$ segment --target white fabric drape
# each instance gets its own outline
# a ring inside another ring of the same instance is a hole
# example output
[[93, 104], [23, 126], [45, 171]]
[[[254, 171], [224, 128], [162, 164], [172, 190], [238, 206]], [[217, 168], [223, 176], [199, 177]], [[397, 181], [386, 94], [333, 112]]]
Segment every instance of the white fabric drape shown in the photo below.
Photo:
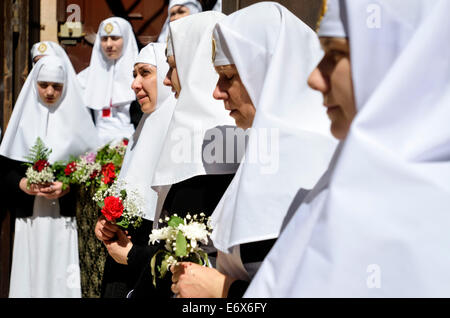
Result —
[[[96, 38], [92, 52], [89, 68], [89, 74], [86, 74], [86, 86], [85, 97], [87, 106], [96, 110], [100, 110], [112, 106], [128, 104], [135, 100], [135, 95], [131, 87], [133, 79], [132, 73], [135, 60], [138, 54], [138, 49], [131, 24], [122, 18], [112, 17], [101, 22], [97, 33]], [[101, 35], [106, 25], [113, 25], [113, 33], [118, 27], [123, 40], [123, 47], [121, 57], [115, 61], [109, 61], [105, 56], [101, 47]]]
[[158, 37], [157, 42], [162, 43], [166, 43], [167, 41], [167, 37], [169, 33], [170, 14], [169, 12], [172, 7], [178, 5], [180, 5], [188, 7], [190, 11], [190, 15], [202, 12], [202, 7], [200, 3], [196, 0], [170, 0], [167, 11], [168, 11], [168, 15], [159, 36]]
[[[170, 24], [170, 29], [178, 75], [180, 82], [181, 90], [164, 144], [159, 163], [154, 176], [153, 185], [158, 186], [174, 184], [198, 175], [235, 173], [236, 165], [208, 164], [204, 162], [203, 151], [204, 143], [212, 139], [207, 133], [217, 127], [222, 127], [227, 125], [232, 126], [234, 122], [224, 109], [222, 102], [214, 99], [212, 95], [219, 76], [214, 69], [211, 58], [211, 48], [212, 30], [215, 24], [226, 16], [212, 10], [180, 19]], [[226, 147], [227, 141], [218, 144], [219, 147]], [[221, 149], [224, 154], [227, 149]]]
[[165, 50], [165, 45], [161, 43], [151, 43], [143, 48], [137, 58], [136, 63], [143, 63], [152, 65], [157, 68], [157, 101], [156, 110], [150, 114], [144, 114], [133, 136], [128, 145], [121, 171], [119, 177], [126, 181], [127, 185], [137, 190], [143, 198], [145, 203], [144, 210], [145, 218], [152, 221], [154, 220], [156, 206], [158, 198], [156, 192], [151, 188], [151, 184], [155, 170], [171, 119], [175, 107], [176, 101], [169, 87], [163, 85], [163, 81], [167, 72], [169, 67], [166, 61]]
[[[36, 63], [23, 87], [15, 106], [3, 141], [0, 147], [0, 154], [13, 160], [24, 161], [37, 137], [41, 138], [47, 147], [51, 148], [50, 162], [68, 159], [70, 155], [80, 155], [87, 151], [94, 150], [100, 145], [94, 125], [86, 108], [80, 106], [82, 102], [81, 93], [77, 88], [75, 75], [67, 72], [64, 61], [55, 56], [45, 56]], [[77, 234], [75, 217], [61, 217], [58, 200], [50, 200], [40, 197], [35, 197], [32, 216], [24, 218], [16, 218], [10, 289], [9, 297], [81, 297]], [[48, 80], [63, 78], [64, 87], [61, 98], [54, 106], [47, 106], [41, 101], [37, 92], [37, 80], [43, 72]], [[50, 70], [56, 73], [53, 79]]]
[[[95, 127], [86, 107], [80, 107], [83, 103], [81, 94], [76, 78], [66, 71], [65, 62], [55, 56], [45, 56], [36, 63], [28, 77], [21, 91], [17, 100], [0, 148], [0, 154], [11, 159], [19, 161], [25, 161], [24, 157], [29, 155], [29, 151], [36, 141], [37, 137], [41, 138], [48, 148], [52, 149], [49, 159], [50, 163], [68, 158], [70, 154], [74, 155], [97, 149], [100, 145]], [[40, 99], [37, 89], [37, 78], [40, 72], [46, 65], [59, 68], [63, 71], [65, 79], [62, 96], [56, 105], [47, 107]]]
[[435, 1], [412, 0], [407, 3], [396, 0], [340, 2], [345, 17], [351, 48], [351, 62], [358, 113], [344, 143], [340, 146], [327, 174], [304, 202], [274, 247], [247, 291], [246, 297], [450, 297], [450, 279], [448, 273], [450, 262], [448, 229], [450, 225], [450, 127], [448, 123], [450, 112], [449, 43], [441, 39], [449, 38], [450, 29], [447, 14], [450, 4], [447, 0]]
[[[328, 166], [336, 144], [329, 131], [329, 123], [323, 108], [321, 95], [308, 87], [307, 78], [323, 55], [316, 35], [310, 28], [281, 5], [274, 3], [259, 3], [238, 11], [217, 24], [214, 35], [218, 50], [227, 50], [227, 54], [218, 51], [216, 56], [230, 55], [256, 109], [256, 113], [250, 135], [244, 159], [235, 177], [212, 215], [213, 232], [212, 239], [216, 248], [226, 253], [231, 253], [232, 247], [240, 244], [276, 238], [291, 202], [299, 189], [311, 189]], [[269, 150], [268, 159], [262, 157], [263, 149]], [[258, 158], [255, 162], [250, 158]]]

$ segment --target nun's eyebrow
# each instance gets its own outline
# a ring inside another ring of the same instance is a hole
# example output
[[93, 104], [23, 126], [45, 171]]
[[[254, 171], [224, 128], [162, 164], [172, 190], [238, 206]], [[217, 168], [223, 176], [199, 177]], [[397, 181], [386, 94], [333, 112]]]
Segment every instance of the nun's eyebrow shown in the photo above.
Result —
[[143, 64], [138, 68], [140, 72], [141, 71], [144, 71], [142, 70], [146, 71], [153, 72], [153, 67], [155, 68], [157, 67], [151, 64]]

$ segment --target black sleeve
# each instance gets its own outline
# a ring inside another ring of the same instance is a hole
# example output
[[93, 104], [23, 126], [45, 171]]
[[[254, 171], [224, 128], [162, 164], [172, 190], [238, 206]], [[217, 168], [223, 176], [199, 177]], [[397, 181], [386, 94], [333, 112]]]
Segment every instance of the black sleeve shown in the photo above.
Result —
[[157, 245], [148, 246], [143, 246], [135, 244], [134, 243], [131, 249], [128, 254], [128, 266], [133, 270], [138, 270], [140, 271], [149, 264], [153, 255], [157, 252], [160, 247]]
[[130, 266], [130, 270], [134, 270], [140, 272], [139, 278], [133, 289], [133, 292], [131, 298], [145, 299], [158, 298], [170, 298], [172, 294], [170, 288], [172, 283], [171, 280], [171, 273], [167, 273], [164, 279], [156, 278], [157, 286], [154, 288], [153, 279], [151, 272], [150, 262], [153, 256], [162, 246], [158, 245], [146, 246], [140, 246], [134, 245], [128, 254], [128, 266]]
[[1, 177], [2, 181], [9, 193], [13, 193], [17, 194], [22, 192], [19, 186], [21, 180], [25, 175], [27, 167], [21, 162], [10, 159], [3, 156], [0, 156]]
[[[234, 175], [206, 175], [194, 177], [173, 185], [164, 201], [162, 219], [164, 214], [168, 215], [177, 214], [181, 217], [185, 217], [187, 213], [196, 214], [205, 213], [205, 215], [211, 215], [222, 196], [232, 179]], [[150, 267], [150, 260], [157, 251], [164, 248], [162, 242], [159, 245], [146, 246], [134, 244], [128, 255], [128, 266], [136, 271], [140, 271], [140, 277], [133, 289], [132, 298], [144, 298], [149, 299], [150, 297], [163, 298], [168, 298], [172, 296], [171, 287], [171, 273], [167, 273], [164, 279], [157, 279], [157, 285], [155, 289]]]
[[231, 285], [228, 292], [227, 298], [231, 298], [233, 299], [238, 298], [242, 298], [246, 291], [250, 283], [250, 282], [245, 281], [241, 280], [235, 280]]
[[162, 218], [167, 212], [169, 215], [176, 214], [181, 217], [185, 217], [187, 213], [196, 214], [205, 213], [206, 216], [210, 216], [214, 210], [233, 178], [235, 174], [227, 174], [225, 175], [204, 175], [194, 177], [173, 185], [172, 186], [163, 204], [163, 211]]
[[253, 242], [240, 245], [240, 253], [243, 264], [250, 263], [262, 262], [271, 249], [277, 240], [275, 239]]
[[34, 202], [34, 196], [26, 194], [19, 188], [20, 180], [24, 177], [27, 168], [23, 162], [10, 159], [0, 155], [0, 165], [1, 189], [2, 197], [4, 197], [7, 207], [11, 209], [11, 212], [15, 214], [16, 217], [24, 217], [31, 216]]
[[133, 125], [135, 129], [136, 129], [143, 115], [143, 113], [139, 104], [135, 99], [130, 105], [129, 114], [130, 112], [130, 121]]

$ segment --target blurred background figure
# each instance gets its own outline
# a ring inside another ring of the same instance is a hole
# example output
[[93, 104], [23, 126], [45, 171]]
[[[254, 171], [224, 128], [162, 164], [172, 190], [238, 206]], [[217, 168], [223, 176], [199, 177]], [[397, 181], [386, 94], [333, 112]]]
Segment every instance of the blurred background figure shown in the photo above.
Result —
[[135, 99], [135, 95], [131, 87], [133, 80], [132, 71], [135, 60], [138, 54], [138, 49], [131, 24], [122, 18], [113, 17], [105, 20], [100, 24], [93, 50], [89, 67], [78, 75], [79, 80], [83, 87], [85, 101], [88, 107], [92, 109], [94, 119], [100, 138], [104, 144], [120, 138], [130, 138], [134, 131], [134, 127], [130, 120], [130, 105]]

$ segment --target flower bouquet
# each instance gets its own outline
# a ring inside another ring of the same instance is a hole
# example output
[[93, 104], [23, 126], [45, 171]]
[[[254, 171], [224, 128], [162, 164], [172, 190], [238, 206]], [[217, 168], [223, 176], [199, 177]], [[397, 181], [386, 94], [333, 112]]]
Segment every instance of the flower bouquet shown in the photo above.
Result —
[[102, 213], [108, 221], [121, 227], [126, 230], [131, 225], [135, 228], [139, 227], [142, 223], [143, 209], [143, 200], [136, 190], [127, 191], [125, 181], [118, 179], [109, 188], [103, 189], [99, 189], [94, 196], [93, 199], [101, 209]]
[[80, 185], [83, 184], [87, 187], [94, 183], [101, 170], [101, 166], [100, 163], [96, 162], [96, 153], [92, 152], [81, 156], [79, 158], [71, 157], [68, 162], [55, 162], [54, 167], [55, 174], [57, 179], [63, 183], [63, 190], [70, 184], [76, 184]]
[[30, 154], [24, 158], [30, 162], [24, 163], [28, 168], [26, 172], [27, 186], [29, 189], [31, 184], [40, 184], [45, 185], [54, 182], [55, 178], [54, 172], [48, 160], [50, 154], [52, 150], [46, 147], [42, 140], [38, 136], [36, 142], [30, 150]]
[[95, 162], [100, 165], [96, 179], [99, 189], [104, 190], [111, 186], [116, 179], [120, 172], [126, 150], [128, 143], [128, 139], [124, 139], [114, 144], [109, 143], [103, 147], [98, 151], [96, 155]]
[[[191, 216], [189, 213], [184, 220], [175, 214], [170, 217], [166, 217], [167, 226], [160, 229], [154, 229], [150, 235], [150, 244], [154, 244], [159, 241], [165, 241], [164, 249], [159, 250], [152, 258], [150, 263], [153, 280], [153, 284], [156, 288], [156, 269], [159, 273], [159, 278], [164, 278], [170, 266], [177, 264], [179, 262], [187, 261], [203, 265], [209, 266], [208, 254], [201, 248], [202, 243], [204, 245], [208, 244], [208, 238], [211, 234], [212, 229], [209, 224], [209, 218], [205, 220], [205, 214], [200, 212], [200, 218], [196, 215]], [[155, 266], [158, 259], [160, 265]], [[163, 224], [163, 219], [158, 221]]]

